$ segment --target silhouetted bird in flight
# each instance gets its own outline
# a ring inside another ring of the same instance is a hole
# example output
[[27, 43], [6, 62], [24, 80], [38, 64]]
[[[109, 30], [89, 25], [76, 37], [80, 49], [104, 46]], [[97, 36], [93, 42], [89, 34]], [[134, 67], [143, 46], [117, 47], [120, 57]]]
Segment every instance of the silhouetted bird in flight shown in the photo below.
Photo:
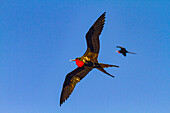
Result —
[[122, 49], [118, 51], [115, 52], [122, 53], [125, 57], [126, 55], [126, 53], [135, 54], [137, 54], [132, 52], [127, 51], [124, 47], [118, 46], [115, 47], [120, 48]]
[[83, 56], [81, 57], [79, 57], [73, 60], [69, 60], [71, 61], [75, 61], [77, 66], [79, 66], [76, 69], [66, 75], [66, 77], [63, 86], [60, 98], [60, 105], [67, 100], [72, 92], [73, 92], [74, 88], [78, 82], [84, 78], [93, 68], [97, 68], [99, 70], [112, 77], [114, 77], [114, 76], [105, 71], [103, 68], [114, 67], [118, 67], [120, 66], [106, 64], [100, 63], [98, 63], [98, 55], [100, 46], [99, 41], [99, 36], [101, 33], [104, 25], [105, 19], [105, 13], [107, 12], [104, 12], [96, 21], [93, 25], [89, 30], [86, 35], [87, 49]]

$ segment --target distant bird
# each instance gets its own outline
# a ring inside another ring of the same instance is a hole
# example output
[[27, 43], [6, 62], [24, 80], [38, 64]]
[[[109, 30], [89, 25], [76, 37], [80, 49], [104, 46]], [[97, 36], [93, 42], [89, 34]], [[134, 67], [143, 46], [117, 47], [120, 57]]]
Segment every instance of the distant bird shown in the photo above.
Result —
[[66, 75], [66, 77], [63, 86], [60, 98], [60, 105], [67, 100], [72, 92], [73, 92], [74, 88], [78, 82], [84, 78], [93, 68], [97, 68], [99, 70], [112, 77], [114, 77], [114, 76], [105, 71], [103, 68], [114, 67], [118, 67], [120, 66], [106, 64], [100, 63], [98, 63], [98, 59], [97, 61], [100, 46], [99, 41], [99, 36], [101, 33], [104, 25], [105, 19], [105, 13], [107, 12], [104, 12], [96, 21], [93, 25], [89, 30], [86, 35], [87, 47], [87, 49], [85, 53], [82, 57], [79, 57], [73, 60], [69, 60], [71, 61], [75, 61], [77, 66], [79, 66], [76, 69]]
[[132, 52], [127, 51], [124, 47], [118, 46], [115, 47], [120, 48], [122, 49], [118, 51], [115, 52], [122, 53], [125, 57], [126, 55], [126, 53], [135, 54], [137, 54]]

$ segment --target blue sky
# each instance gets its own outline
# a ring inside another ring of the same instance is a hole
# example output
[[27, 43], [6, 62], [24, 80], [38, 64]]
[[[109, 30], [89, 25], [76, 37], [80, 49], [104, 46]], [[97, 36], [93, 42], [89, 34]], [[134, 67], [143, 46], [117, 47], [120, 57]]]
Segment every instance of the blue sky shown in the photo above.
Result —
[[[92, 1], [88, 0], [79, 2], [74, 1], [40, 0], [31, 1], [14, 0], [2, 0], [0, 6], [0, 94], [0, 112], [3, 113], [96, 113], [166, 113], [170, 112], [170, 54], [170, 2], [166, 1], [153, 0], [135, 1], [115, 1], [117, 0], [100, 1], [96, 0]], [[91, 26], [101, 14], [106, 11], [106, 21], [100, 39], [100, 44], [99, 62], [104, 63], [119, 65], [120, 69], [114, 68], [108, 68], [107, 71], [115, 76], [114, 79], [103, 73], [95, 69], [90, 72], [75, 88], [69, 99], [60, 107], [59, 100], [62, 87], [66, 74], [70, 72], [78, 66], [73, 62], [69, 62], [69, 60], [83, 55], [86, 50], [86, 44], [85, 35]], [[136, 55], [128, 54], [126, 58], [116, 52], [118, 45], [125, 47], [130, 51], [138, 53]]]

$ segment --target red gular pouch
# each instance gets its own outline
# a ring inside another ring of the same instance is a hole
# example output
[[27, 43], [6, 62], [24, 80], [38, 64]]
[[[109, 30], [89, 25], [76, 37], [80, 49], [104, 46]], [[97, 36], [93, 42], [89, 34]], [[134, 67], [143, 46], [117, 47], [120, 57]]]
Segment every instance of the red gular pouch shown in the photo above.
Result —
[[84, 64], [84, 62], [77, 59], [76, 60], [76, 64], [78, 67], [82, 67]]
[[120, 54], [120, 52], [118, 50], [117, 52]]

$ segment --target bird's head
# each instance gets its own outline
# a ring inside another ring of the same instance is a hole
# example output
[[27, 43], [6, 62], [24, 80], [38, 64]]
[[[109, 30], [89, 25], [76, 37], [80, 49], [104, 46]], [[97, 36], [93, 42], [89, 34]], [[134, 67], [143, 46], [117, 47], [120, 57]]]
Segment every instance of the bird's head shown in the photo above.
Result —
[[82, 62], [84, 61], [80, 58], [82, 57], [78, 57], [75, 59], [69, 61], [75, 61], [77, 66], [80, 67], [82, 67], [83, 66], [85, 62]]
[[114, 51], [117, 52], [120, 54], [120, 51]]

